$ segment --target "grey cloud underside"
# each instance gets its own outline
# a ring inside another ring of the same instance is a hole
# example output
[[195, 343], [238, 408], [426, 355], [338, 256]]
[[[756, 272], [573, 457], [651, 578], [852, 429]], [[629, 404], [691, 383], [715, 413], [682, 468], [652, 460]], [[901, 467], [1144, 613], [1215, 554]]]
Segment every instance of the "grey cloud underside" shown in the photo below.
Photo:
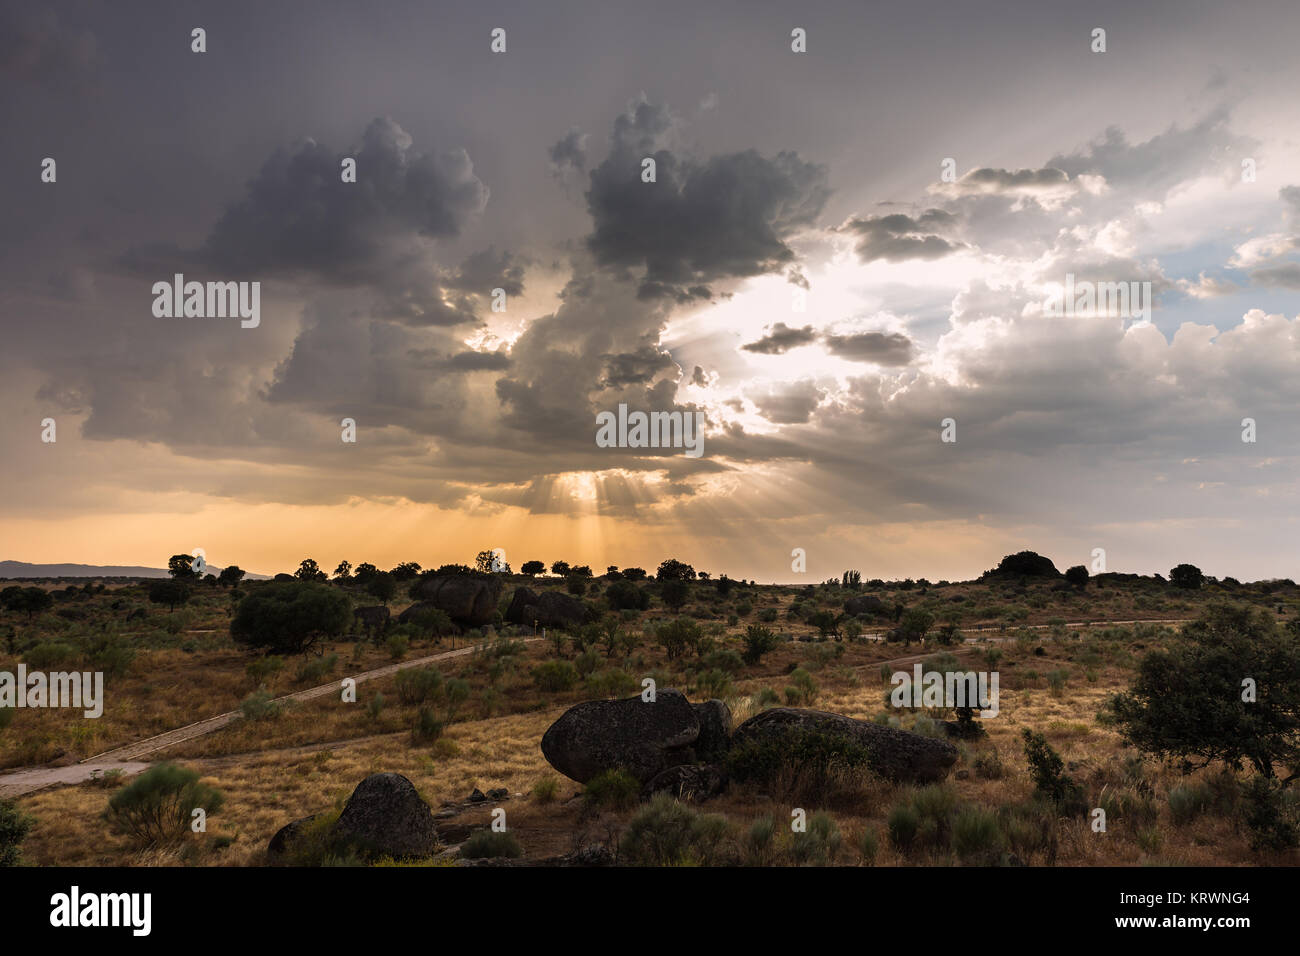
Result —
[[903, 333], [862, 332], [847, 334], [821, 334], [810, 325], [793, 329], [778, 321], [769, 333], [758, 340], [741, 346], [742, 350], [760, 354], [779, 355], [792, 349], [821, 342], [831, 354], [853, 361], [868, 362], [889, 366], [908, 365], [914, 356], [914, 343]]
[[[786, 241], [795, 231], [813, 225], [830, 195], [826, 169], [786, 151], [768, 159], [753, 149], [699, 160], [669, 148], [675, 125], [666, 110], [642, 100], [616, 121], [608, 157], [591, 172], [587, 203], [594, 227], [586, 242], [598, 265], [640, 273], [645, 297], [699, 297], [716, 280], [753, 276], [783, 268], [795, 258]], [[642, 159], [655, 159], [656, 182], [642, 182]]]
[[913, 259], [931, 260], [941, 258], [961, 249], [963, 244], [945, 238], [937, 233], [951, 228], [957, 223], [953, 214], [933, 207], [915, 218], [898, 212], [883, 216], [852, 219], [841, 228], [859, 237], [855, 250], [862, 262], [881, 260], [898, 262]]
[[817, 340], [818, 334], [811, 325], [796, 328], [792, 328], [781, 322], [776, 322], [769, 333], [758, 340], [740, 346], [743, 350], [761, 354], [780, 355], [791, 349], [810, 344]]

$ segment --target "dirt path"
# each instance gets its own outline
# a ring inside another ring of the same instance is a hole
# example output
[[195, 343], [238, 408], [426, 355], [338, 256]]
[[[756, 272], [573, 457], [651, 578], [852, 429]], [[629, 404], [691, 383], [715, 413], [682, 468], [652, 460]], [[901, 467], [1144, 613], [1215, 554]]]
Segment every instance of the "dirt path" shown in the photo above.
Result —
[[[82, 760], [71, 766], [25, 768], [0, 775], [0, 798], [12, 798], [47, 787], [88, 781], [96, 774], [111, 770], [121, 770], [124, 775], [134, 775], [148, 768], [151, 764], [139, 761], [142, 757], [213, 732], [242, 719], [241, 711], [234, 710], [180, 728], [134, 742]], [[484, 643], [401, 662], [349, 676], [358, 683], [388, 676], [404, 670], [471, 654]], [[340, 680], [276, 698], [277, 702], [311, 700], [340, 692]], [[522, 639], [526, 643], [543, 640], [540, 636]]]

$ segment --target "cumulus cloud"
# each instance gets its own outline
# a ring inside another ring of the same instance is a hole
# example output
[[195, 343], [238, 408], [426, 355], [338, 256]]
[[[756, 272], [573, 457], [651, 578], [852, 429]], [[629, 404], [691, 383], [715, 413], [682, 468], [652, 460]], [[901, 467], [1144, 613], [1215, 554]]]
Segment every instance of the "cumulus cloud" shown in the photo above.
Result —
[[900, 366], [910, 364], [914, 353], [914, 343], [905, 335], [898, 333], [862, 332], [842, 335], [828, 335], [823, 339], [827, 348], [832, 354], [854, 361], [868, 362], [889, 366]]
[[[594, 228], [586, 243], [600, 265], [639, 272], [643, 291], [649, 290], [649, 297], [676, 297], [683, 288], [706, 292], [710, 283], [726, 278], [753, 276], [782, 269], [796, 258], [786, 241], [799, 230], [813, 225], [829, 195], [825, 168], [804, 160], [792, 151], [766, 157], [752, 149], [698, 160], [676, 147], [677, 125], [666, 109], [643, 100], [616, 119], [608, 157], [592, 171], [587, 201]], [[648, 184], [641, 179], [643, 158], [654, 158], [657, 181]]]
[[781, 322], [776, 322], [768, 334], [756, 341], [742, 345], [742, 349], [756, 353], [777, 355], [801, 346], [812, 344], [819, 337], [811, 325], [793, 329]]
[[897, 262], [912, 259], [931, 260], [941, 258], [961, 249], [963, 245], [942, 237], [939, 232], [953, 228], [956, 221], [952, 213], [932, 207], [916, 217], [900, 213], [864, 218], [851, 218], [840, 230], [857, 235], [856, 253], [864, 263], [880, 259]]

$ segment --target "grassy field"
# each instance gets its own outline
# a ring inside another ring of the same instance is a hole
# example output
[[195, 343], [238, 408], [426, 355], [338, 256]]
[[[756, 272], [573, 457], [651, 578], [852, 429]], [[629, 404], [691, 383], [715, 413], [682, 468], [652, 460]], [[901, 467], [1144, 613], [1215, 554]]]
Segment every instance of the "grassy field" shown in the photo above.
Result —
[[[873, 779], [803, 808], [820, 817], [817, 846], [788, 832], [793, 805], [786, 795], [733, 786], [694, 812], [720, 816], [717, 862], [948, 865], [978, 861], [979, 811], [1003, 817], [1003, 860], [1034, 865], [1237, 865], [1296, 863], [1296, 851], [1255, 851], [1230, 801], [1196, 812], [1174, 812], [1169, 793], [1189, 781], [1175, 767], [1144, 758], [1097, 717], [1107, 699], [1128, 686], [1140, 655], [1169, 641], [1180, 624], [1106, 622], [1186, 620], [1217, 599], [1253, 604], [1283, 622], [1300, 615], [1300, 594], [1294, 585], [1212, 583], [1198, 591], [1180, 591], [1159, 580], [1108, 577], [1079, 589], [1043, 580], [866, 583], [859, 593], [841, 588], [737, 584], [723, 597], [712, 582], [693, 582], [686, 604], [672, 611], [655, 598], [647, 610], [617, 615], [624, 641], [583, 651], [558, 638], [524, 643], [508, 625], [489, 629], [485, 650], [437, 664], [445, 679], [463, 679], [469, 691], [458, 705], [438, 708], [441, 734], [416, 736], [420, 705], [403, 701], [397, 676], [359, 684], [356, 704], [331, 695], [275, 708], [249, 708], [250, 718], [146, 758], [173, 760], [198, 771], [226, 797], [206, 832], [166, 847], [140, 848], [110, 829], [103, 814], [118, 779], [43, 790], [17, 801], [36, 821], [22, 848], [25, 863], [36, 865], [262, 865], [268, 839], [288, 821], [338, 806], [367, 773], [391, 770], [409, 778], [435, 810], [478, 789], [506, 787], [508, 825], [529, 858], [559, 855], [593, 841], [615, 842], [638, 809], [596, 806], [546, 764], [538, 745], [543, 732], [570, 705], [589, 698], [632, 695], [646, 674], [696, 700], [722, 697], [737, 723], [778, 700], [938, 735], [938, 713], [900, 712], [887, 706], [888, 673], [920, 661], [936, 667], [1000, 671], [1000, 714], [983, 723], [987, 736], [959, 744], [960, 759], [945, 785], [922, 792]], [[64, 764], [237, 708], [257, 692], [279, 696], [378, 667], [451, 649], [453, 639], [412, 636], [404, 649], [358, 637], [329, 642], [319, 655], [285, 659], [277, 671], [249, 671], [257, 656], [229, 638], [230, 591], [200, 585], [189, 603], [172, 611], [146, 603], [146, 584], [107, 583], [103, 589], [42, 581], [57, 597], [53, 608], [36, 616], [8, 613], [0, 626], [0, 671], [43, 662], [50, 669], [89, 669], [88, 647], [118, 648], [102, 719], [56, 709], [15, 711], [0, 734], [0, 767]], [[1107, 832], [1097, 834], [1083, 815], [1044, 821], [1028, 809], [1034, 789], [1020, 735], [1025, 727], [1042, 733], [1093, 806], [1107, 808]], [[928, 610], [934, 621], [925, 642], [825, 634], [809, 620], [856, 594], [878, 595], [890, 612], [860, 625], [865, 635], [888, 630], [910, 610]], [[704, 648], [670, 661], [653, 636], [656, 623], [682, 617], [698, 624]], [[780, 644], [753, 666], [739, 660], [746, 627], [759, 622], [780, 635]], [[909, 847], [891, 836], [890, 819], [906, 804], [919, 810], [923, 835]], [[571, 664], [577, 679], [566, 689], [546, 689], [535, 668], [558, 657]], [[501, 592], [503, 611], [516, 584], [562, 587], [561, 580], [512, 577]], [[491, 804], [456, 817], [456, 824], [485, 826]], [[582, 597], [602, 611], [604, 582], [597, 578]], [[1194, 777], [1208, 791], [1225, 786], [1212, 767]], [[960, 630], [956, 643], [938, 645], [939, 626], [950, 621]]]

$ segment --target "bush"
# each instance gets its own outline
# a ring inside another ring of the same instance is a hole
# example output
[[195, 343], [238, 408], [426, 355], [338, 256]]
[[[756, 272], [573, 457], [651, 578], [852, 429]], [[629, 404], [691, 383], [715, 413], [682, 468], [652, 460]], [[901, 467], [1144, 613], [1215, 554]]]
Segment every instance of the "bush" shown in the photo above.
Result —
[[873, 865], [878, 855], [879, 844], [876, 830], [869, 826], [864, 828], [857, 838], [856, 847], [864, 863], [868, 865]]
[[539, 689], [546, 692], [561, 692], [570, 690], [578, 684], [579, 674], [577, 668], [570, 662], [562, 660], [547, 660], [532, 669], [533, 680]]
[[444, 727], [443, 722], [436, 718], [433, 708], [426, 704], [419, 707], [412, 730], [412, 739], [414, 743], [426, 743], [438, 739], [442, 734]]
[[283, 658], [277, 655], [268, 655], [253, 660], [246, 666], [245, 671], [248, 677], [257, 685], [263, 684], [271, 677], [282, 670], [284, 665]]
[[745, 648], [742, 657], [744, 663], [753, 666], [759, 664], [763, 656], [777, 648], [780, 642], [779, 638], [768, 628], [761, 625], [749, 625], [746, 630], [744, 641]]
[[295, 676], [295, 680], [300, 683], [318, 683], [328, 674], [333, 673], [337, 665], [338, 659], [337, 653], [321, 657], [307, 660], [300, 666]]
[[403, 704], [421, 704], [431, 700], [436, 700], [442, 691], [443, 675], [434, 668], [413, 668], [397, 672], [395, 683], [398, 699]]
[[404, 634], [397, 633], [392, 635], [387, 638], [387, 645], [391, 658], [394, 662], [401, 661], [405, 656], [409, 648], [409, 638]]
[[556, 799], [559, 789], [559, 779], [553, 775], [547, 775], [538, 780], [532, 789], [532, 797], [540, 804], [549, 804]]
[[796, 727], [792, 727], [759, 740], [751, 738], [734, 743], [726, 758], [727, 774], [738, 783], [751, 783], [769, 790], [775, 798], [802, 805], [822, 806], [834, 802], [847, 795], [860, 792], [864, 788], [870, 757], [869, 751], [849, 737]]
[[127, 835], [142, 847], [178, 842], [189, 832], [194, 808], [203, 809], [208, 817], [218, 812], [225, 801], [220, 791], [199, 782], [199, 773], [168, 761], [152, 767], [110, 797], [106, 817], [111, 828]]
[[1251, 847], [1255, 850], [1281, 851], [1300, 847], [1300, 837], [1294, 819], [1294, 804], [1288, 805], [1282, 788], [1277, 782], [1262, 776], [1254, 776], [1242, 791], [1242, 817], [1251, 834]]
[[256, 721], [271, 719], [278, 717], [281, 711], [281, 705], [272, 699], [271, 695], [265, 689], [259, 689], [245, 699], [239, 707], [245, 720]]
[[902, 802], [893, 807], [888, 816], [886, 826], [891, 844], [901, 852], [908, 853], [915, 844], [920, 825], [920, 818], [910, 802]]
[[964, 862], [989, 865], [997, 861], [1002, 851], [1003, 839], [996, 816], [982, 808], [967, 806], [960, 811], [953, 822], [952, 833], [953, 849]]
[[620, 857], [633, 864], [662, 866], [675, 865], [712, 865], [719, 861], [719, 851], [728, 829], [725, 817], [701, 814], [679, 803], [666, 794], [660, 793], [632, 817], [620, 841]]
[[1083, 809], [1080, 805], [1082, 798], [1081, 790], [1073, 779], [1063, 773], [1064, 764], [1061, 758], [1048, 744], [1044, 735], [1025, 728], [1022, 732], [1022, 737], [1031, 775], [1038, 793], [1061, 808], [1070, 810]]
[[323, 637], [341, 635], [351, 622], [350, 602], [344, 594], [329, 585], [301, 582], [278, 582], [260, 586], [241, 601], [230, 627], [231, 639], [248, 646], [267, 648], [276, 653], [302, 653]]
[[678, 619], [659, 625], [656, 629], [656, 638], [665, 651], [669, 660], [679, 658], [689, 651], [695, 651], [701, 637], [700, 627], [694, 622], [686, 619]]
[[12, 801], [0, 800], [0, 867], [17, 866], [21, 861], [21, 844], [35, 822], [33, 818], [23, 813]]
[[650, 595], [645, 589], [636, 585], [632, 581], [619, 579], [612, 582], [606, 590], [605, 595], [611, 609], [616, 610], [645, 610], [649, 607]]
[[1168, 794], [1168, 801], [1172, 820], [1175, 825], [1182, 826], [1190, 823], [1209, 807], [1211, 800], [1209, 787], [1198, 785], [1180, 784], [1171, 789]]
[[1004, 774], [1004, 767], [996, 749], [989, 749], [979, 753], [974, 760], [974, 768], [977, 776], [986, 779], [1000, 779]]
[[790, 850], [792, 859], [798, 864], [823, 866], [832, 864], [843, 843], [843, 837], [835, 820], [826, 812], [817, 812], [808, 818], [806, 831], [793, 833]]
[[641, 786], [639, 780], [627, 771], [620, 769], [612, 769], [601, 772], [587, 782], [583, 792], [584, 805], [589, 809], [595, 810], [602, 809], [616, 811], [624, 811], [636, 806], [639, 801]]
[[32, 669], [46, 670], [59, 667], [75, 659], [77, 655], [76, 649], [66, 643], [42, 642], [34, 645], [23, 652], [22, 659]]
[[517, 858], [523, 855], [522, 848], [513, 834], [508, 831], [499, 832], [488, 829], [475, 832], [463, 844], [460, 851], [461, 857], [469, 859], [498, 858]]

